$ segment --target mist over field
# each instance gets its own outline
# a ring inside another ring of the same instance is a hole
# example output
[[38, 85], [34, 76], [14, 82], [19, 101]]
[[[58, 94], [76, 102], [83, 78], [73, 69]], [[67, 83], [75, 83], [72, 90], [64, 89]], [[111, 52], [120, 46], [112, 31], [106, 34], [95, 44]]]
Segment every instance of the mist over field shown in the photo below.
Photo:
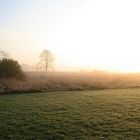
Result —
[[140, 140], [140, 54], [140, 1], [138, 0], [47, 0], [0, 0], [0, 140]]

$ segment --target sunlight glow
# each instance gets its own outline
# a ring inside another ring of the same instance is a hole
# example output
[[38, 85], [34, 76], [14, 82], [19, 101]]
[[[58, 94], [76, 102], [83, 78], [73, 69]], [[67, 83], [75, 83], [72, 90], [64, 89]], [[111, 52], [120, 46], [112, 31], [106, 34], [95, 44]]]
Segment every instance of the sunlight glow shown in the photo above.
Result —
[[140, 17], [140, 4], [139, 0], [119, 0], [115, 1], [109, 0], [103, 1], [105, 0], [70, 0], [72, 1], [67, 0], [63, 1], [64, 0], [52, 0], [51, 2], [47, 0], [43, 0], [39, 1], [35, 0], [26, 3], [27, 6], [24, 5], [19, 12], [12, 15], [8, 12], [4, 22], [0, 27], [2, 29], [0, 32], [1, 37], [0, 41], [0, 45], [2, 49], [8, 51], [14, 57], [19, 59], [21, 63], [25, 63], [32, 64], [36, 63], [39, 55], [43, 49], [47, 49], [54, 53], [56, 60], [56, 69], [60, 70], [85, 68], [86, 69], [100, 69], [113, 71], [132, 72], [140, 72], [140, 54], [139, 56], [140, 48]]

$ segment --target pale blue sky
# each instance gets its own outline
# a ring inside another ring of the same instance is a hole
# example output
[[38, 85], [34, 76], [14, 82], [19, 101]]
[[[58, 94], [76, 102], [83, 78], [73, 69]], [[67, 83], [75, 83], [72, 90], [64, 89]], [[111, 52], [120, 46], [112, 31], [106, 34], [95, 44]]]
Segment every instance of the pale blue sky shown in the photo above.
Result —
[[56, 68], [69, 68], [73, 69], [78, 68], [99, 68], [108, 70], [129, 71], [140, 71], [140, 54], [139, 56], [140, 48], [140, 40], [139, 42], [140, 34], [140, 4], [139, 0], [92, 0], [0, 0], [0, 48], [9, 52], [11, 56], [18, 60], [22, 63], [34, 64], [38, 61], [38, 57], [40, 53], [43, 49], [48, 49], [53, 52], [56, 58]]
[[2, 24], [6, 24], [12, 20], [12, 18], [14, 18], [17, 14], [18, 13], [23, 10], [24, 10], [25, 7], [30, 0], [0, 0], [0, 23]]

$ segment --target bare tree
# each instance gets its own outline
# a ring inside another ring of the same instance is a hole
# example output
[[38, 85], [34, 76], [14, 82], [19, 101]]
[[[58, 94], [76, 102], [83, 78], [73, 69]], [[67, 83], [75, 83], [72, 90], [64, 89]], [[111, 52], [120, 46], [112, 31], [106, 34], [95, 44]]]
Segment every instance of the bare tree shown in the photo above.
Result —
[[52, 69], [53, 69], [54, 60], [54, 56], [53, 55], [50, 51], [46, 50], [43, 50], [43, 51], [40, 56], [40, 63], [39, 64], [41, 68], [45, 69], [47, 75], [47, 73], [49, 68]]
[[0, 50], [0, 59], [7, 58], [9, 57], [9, 54], [4, 51]]

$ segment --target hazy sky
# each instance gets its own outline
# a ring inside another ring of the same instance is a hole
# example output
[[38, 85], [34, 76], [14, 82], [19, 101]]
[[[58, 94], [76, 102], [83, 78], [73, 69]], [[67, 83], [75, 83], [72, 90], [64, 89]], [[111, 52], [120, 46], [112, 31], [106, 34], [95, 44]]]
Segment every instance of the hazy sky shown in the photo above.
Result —
[[56, 67], [60, 69], [67, 68], [98, 68], [107, 70], [124, 71], [130, 71], [135, 72], [140, 71], [140, 0], [0, 0], [0, 48], [8, 52], [13, 57], [19, 60], [20, 64], [21, 63], [33, 64], [37, 62], [39, 55], [43, 49], [49, 49], [55, 55], [56, 61]]

